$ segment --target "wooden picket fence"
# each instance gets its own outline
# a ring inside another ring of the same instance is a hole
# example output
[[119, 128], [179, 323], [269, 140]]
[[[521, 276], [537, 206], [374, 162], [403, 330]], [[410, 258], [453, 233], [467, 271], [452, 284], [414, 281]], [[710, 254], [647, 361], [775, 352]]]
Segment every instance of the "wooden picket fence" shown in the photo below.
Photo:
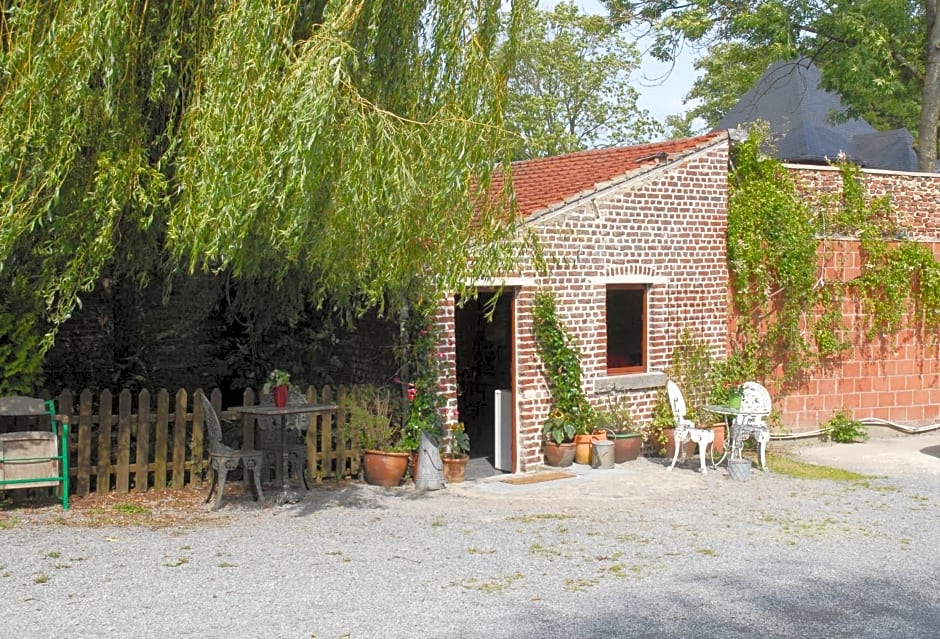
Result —
[[[70, 473], [72, 492], [79, 496], [91, 494], [141, 492], [151, 489], [202, 487], [208, 479], [208, 453], [205, 443], [202, 409], [198, 402], [200, 390], [191, 393], [182, 388], [172, 397], [166, 389], [159, 390], [154, 404], [148, 391], [141, 391], [135, 399], [127, 388], [118, 394], [116, 413], [112, 392], [103, 390], [96, 400], [91, 391], [86, 389], [79, 394], [77, 405], [71, 391], [65, 390], [55, 398], [58, 413], [70, 415]], [[308, 478], [314, 481], [359, 476], [361, 455], [355, 443], [345, 440], [339, 425], [345, 423], [345, 388], [340, 386], [335, 393], [329, 386], [318, 391], [311, 387], [306, 392], [307, 400], [313, 403], [336, 403], [337, 409], [312, 418], [307, 432]], [[221, 406], [221, 392], [216, 388], [208, 395], [220, 417], [233, 424], [224, 432], [226, 443], [236, 439], [245, 447], [252, 447], [255, 440], [255, 423], [253, 418], [242, 418]], [[249, 388], [244, 392], [242, 405], [257, 404], [257, 394]]]

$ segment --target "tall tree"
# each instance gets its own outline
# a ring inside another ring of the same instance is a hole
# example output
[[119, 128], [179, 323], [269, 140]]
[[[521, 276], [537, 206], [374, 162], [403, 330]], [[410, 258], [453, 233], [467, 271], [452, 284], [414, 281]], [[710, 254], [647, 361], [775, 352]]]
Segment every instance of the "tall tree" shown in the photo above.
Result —
[[[41, 300], [47, 348], [55, 331], [110, 263], [145, 280], [157, 267], [226, 270], [267, 287], [283, 284], [287, 273], [302, 274], [306, 300], [354, 310], [373, 306], [393, 311], [413, 298], [459, 289], [506, 259], [505, 227], [494, 206], [475, 210], [494, 164], [507, 157], [503, 123], [507, 65], [511, 64], [521, 12], [512, 6], [507, 29], [502, 31], [500, 0], [442, 0], [404, 3], [379, 0], [170, 0], [136, 3], [113, 0], [14, 0], [0, 17], [0, 286], [32, 313], [31, 300]], [[4, 301], [0, 315], [21, 312]], [[12, 329], [0, 336], [0, 347], [13, 339]], [[503, 63], [494, 57], [499, 42]]]
[[937, 130], [940, 113], [940, 27], [936, 19], [937, 0], [749, 0], [744, 3], [734, 0], [605, 0], [615, 23], [654, 31], [655, 37], [651, 53], [662, 60], [670, 60], [685, 43], [711, 49], [711, 60], [702, 65], [709, 78], [696, 86], [689, 97], [722, 96], [700, 114], [710, 118], [726, 107], [731, 87], [748, 87], [774, 58], [810, 57], [822, 71], [824, 88], [837, 92], [850, 107], [849, 116], [863, 117], [879, 128], [905, 127], [917, 132], [919, 169], [934, 173], [937, 156]]
[[552, 11], [531, 11], [522, 29], [516, 64], [510, 77], [510, 92], [507, 104], [507, 126], [519, 135], [516, 157], [547, 156], [604, 146], [641, 142], [662, 131], [661, 125], [637, 105], [638, 93], [629, 83], [630, 74], [638, 68], [640, 57], [635, 45], [619, 34], [603, 16], [581, 14], [573, 2], [559, 2]]

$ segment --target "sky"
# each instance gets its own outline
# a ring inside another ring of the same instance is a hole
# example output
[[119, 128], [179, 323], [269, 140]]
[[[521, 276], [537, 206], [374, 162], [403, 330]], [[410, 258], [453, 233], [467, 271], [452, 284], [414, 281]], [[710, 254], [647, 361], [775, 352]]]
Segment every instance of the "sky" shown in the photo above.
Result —
[[[689, 51], [681, 53], [668, 77], [664, 81], [660, 79], [670, 66], [648, 57], [645, 58], [640, 68], [630, 80], [640, 95], [639, 106], [649, 111], [651, 115], [662, 123], [667, 115], [679, 114], [690, 109], [692, 105], [683, 105], [682, 100], [691, 88], [697, 76], [693, 66], [694, 57]], [[575, 4], [585, 13], [599, 15], [607, 15], [606, 7], [598, 0], [575, 0]], [[539, 0], [539, 8], [545, 10], [553, 8], [559, 0]]]

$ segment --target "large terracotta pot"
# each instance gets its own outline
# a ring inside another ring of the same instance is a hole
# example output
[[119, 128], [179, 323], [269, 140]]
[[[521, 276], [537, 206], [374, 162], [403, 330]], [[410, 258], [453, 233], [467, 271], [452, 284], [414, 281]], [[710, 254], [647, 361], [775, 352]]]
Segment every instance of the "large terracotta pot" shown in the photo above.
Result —
[[557, 467], [566, 467], [571, 465], [575, 459], [576, 446], [574, 442], [567, 442], [558, 444], [550, 440], [545, 442], [544, 449], [545, 459], [546, 465]]
[[374, 450], [366, 450], [363, 456], [363, 463], [364, 479], [368, 484], [389, 487], [399, 486], [407, 469], [410, 454], [404, 453]]
[[441, 457], [443, 465], [443, 474], [446, 481], [450, 483], [458, 483], [465, 480], [466, 468], [469, 457], [467, 454], [454, 454], [442, 454]]
[[614, 459], [615, 463], [623, 463], [637, 459], [641, 450], [643, 441], [642, 436], [638, 433], [615, 433], [611, 436], [615, 444], [614, 451]]

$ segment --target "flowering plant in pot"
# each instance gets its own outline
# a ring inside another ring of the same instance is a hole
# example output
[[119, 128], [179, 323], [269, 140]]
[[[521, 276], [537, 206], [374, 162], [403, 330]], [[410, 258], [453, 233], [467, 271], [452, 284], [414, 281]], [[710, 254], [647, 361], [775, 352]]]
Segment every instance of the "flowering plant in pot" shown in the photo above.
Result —
[[443, 451], [441, 455], [443, 463], [443, 471], [445, 479], [452, 483], [463, 481], [465, 477], [467, 463], [469, 459], [469, 454], [470, 445], [463, 421], [448, 427], [444, 440]]
[[288, 393], [290, 386], [290, 375], [287, 371], [280, 369], [274, 369], [269, 374], [261, 392], [265, 394], [271, 394], [274, 400], [275, 406], [282, 407], [286, 405]]

